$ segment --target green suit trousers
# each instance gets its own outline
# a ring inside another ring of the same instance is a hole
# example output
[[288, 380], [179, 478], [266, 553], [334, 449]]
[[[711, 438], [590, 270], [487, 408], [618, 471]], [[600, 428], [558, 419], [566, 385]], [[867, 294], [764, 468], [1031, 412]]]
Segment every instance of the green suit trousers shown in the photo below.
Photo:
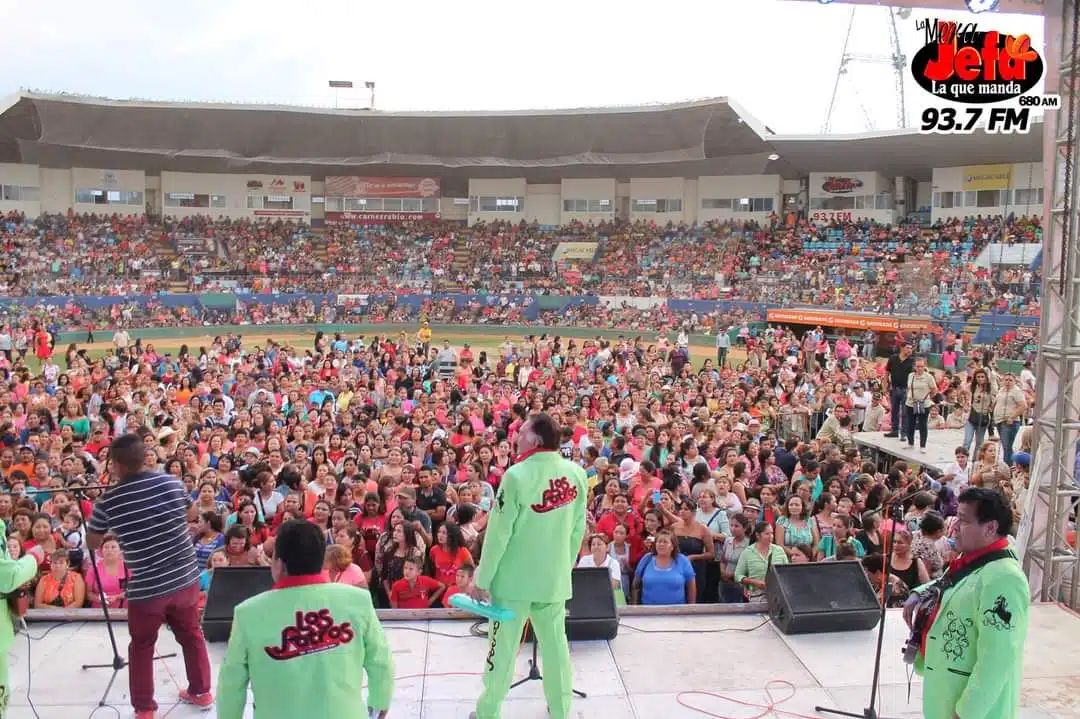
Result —
[[489, 621], [489, 648], [485, 663], [483, 679], [484, 690], [477, 703], [476, 719], [500, 719], [501, 706], [510, 689], [526, 620], [530, 621], [539, 647], [543, 679], [543, 691], [552, 719], [569, 719], [572, 693], [572, 673], [569, 649], [565, 627], [565, 602], [548, 603], [500, 602], [493, 598], [493, 603], [513, 611], [515, 619], [503, 622]]

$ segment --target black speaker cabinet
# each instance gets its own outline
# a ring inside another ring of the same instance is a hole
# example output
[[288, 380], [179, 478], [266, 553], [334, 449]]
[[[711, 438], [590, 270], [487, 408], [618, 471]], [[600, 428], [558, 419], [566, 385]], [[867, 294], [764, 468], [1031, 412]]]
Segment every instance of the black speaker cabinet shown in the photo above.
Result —
[[234, 609], [238, 604], [251, 597], [270, 589], [274, 583], [269, 567], [223, 567], [214, 570], [202, 618], [202, 630], [208, 642], [227, 642], [231, 629]]
[[854, 561], [772, 565], [768, 571], [766, 593], [770, 618], [778, 629], [785, 634], [796, 634], [869, 630], [877, 625], [880, 615], [880, 606], [875, 592], [864, 572], [860, 562]]
[[[566, 602], [566, 629], [568, 640], [575, 641], [610, 640], [616, 638], [618, 631], [618, 616], [609, 571], [605, 568], [574, 568], [572, 572], [572, 598]], [[534, 635], [530, 624], [527, 624], [523, 641], [534, 641]]]

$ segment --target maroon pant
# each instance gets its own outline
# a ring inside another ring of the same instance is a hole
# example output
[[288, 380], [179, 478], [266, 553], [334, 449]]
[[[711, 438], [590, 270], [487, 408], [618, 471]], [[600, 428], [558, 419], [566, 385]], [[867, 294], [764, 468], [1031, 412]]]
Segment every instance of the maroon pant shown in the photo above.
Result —
[[165, 624], [171, 629], [182, 649], [190, 694], [195, 695], [208, 693], [211, 688], [211, 671], [206, 645], [199, 623], [199, 598], [198, 583], [185, 589], [146, 601], [128, 601], [128, 626], [131, 639], [128, 650], [130, 692], [132, 705], [136, 711], [154, 711], [158, 706], [154, 699], [154, 672], [153, 661], [156, 643], [160, 627]]

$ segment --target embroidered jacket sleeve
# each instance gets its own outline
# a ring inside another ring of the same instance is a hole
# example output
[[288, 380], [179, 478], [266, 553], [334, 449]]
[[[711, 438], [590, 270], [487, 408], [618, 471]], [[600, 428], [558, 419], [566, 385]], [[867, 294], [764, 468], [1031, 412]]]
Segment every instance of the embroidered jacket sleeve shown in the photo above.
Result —
[[490, 590], [511, 537], [520, 508], [518, 504], [516, 486], [520, 476], [515, 472], [507, 472], [498, 489], [493, 510], [489, 515], [481, 561], [475, 577], [475, 584], [479, 589]]
[[991, 710], [1000, 704], [1001, 694], [1007, 684], [1002, 678], [1003, 672], [1022, 663], [1029, 602], [1029, 588], [1022, 574], [1002, 573], [987, 578], [981, 584], [972, 619], [977, 630], [976, 649], [977, 658], [970, 677], [956, 707], [956, 714], [963, 719], [992, 716]]

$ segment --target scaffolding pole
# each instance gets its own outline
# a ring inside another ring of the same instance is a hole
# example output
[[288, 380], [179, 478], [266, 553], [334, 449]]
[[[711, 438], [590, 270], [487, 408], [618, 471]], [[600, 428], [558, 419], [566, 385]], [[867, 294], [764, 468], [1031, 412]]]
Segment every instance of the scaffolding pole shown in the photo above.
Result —
[[1078, 443], [1080, 436], [1080, 256], [1078, 200], [1078, 134], [1080, 130], [1080, 100], [1077, 96], [1077, 35], [1080, 0], [1046, 0], [1044, 8], [1046, 28], [1046, 92], [1061, 95], [1061, 109], [1047, 113], [1044, 122], [1044, 186], [1050, 190], [1044, 200], [1042, 306], [1033, 435], [1033, 468], [1017, 539], [1034, 600], [1060, 601], [1075, 609], [1080, 608], [1080, 558], [1074, 537], [1069, 542], [1069, 525], [1075, 518], [1080, 491], [1077, 481]]

